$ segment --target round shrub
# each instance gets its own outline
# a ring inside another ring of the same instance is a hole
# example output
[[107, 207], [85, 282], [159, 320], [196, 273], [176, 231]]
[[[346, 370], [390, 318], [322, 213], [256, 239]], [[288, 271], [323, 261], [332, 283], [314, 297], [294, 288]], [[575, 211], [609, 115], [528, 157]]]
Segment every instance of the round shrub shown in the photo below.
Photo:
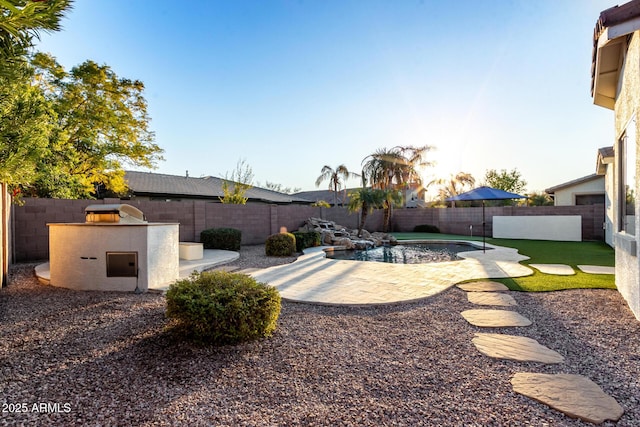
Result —
[[176, 328], [191, 338], [201, 342], [216, 344], [233, 344], [249, 340], [270, 336], [275, 329], [281, 306], [281, 297], [276, 289], [243, 274], [219, 271], [196, 273], [187, 279], [180, 280], [171, 285], [166, 295], [167, 305], [167, 316], [176, 321]]
[[311, 247], [316, 247], [321, 245], [321, 233], [316, 231], [311, 231], [309, 232], [293, 232], [296, 242], [296, 251], [301, 252], [305, 249]]
[[268, 237], [265, 244], [265, 251], [267, 256], [291, 256], [296, 250], [296, 239], [294, 235], [290, 233], [280, 233], [278, 234], [274, 234]]
[[200, 241], [203, 245], [203, 249], [219, 249], [236, 251], [240, 250], [241, 244], [241, 231], [233, 228], [213, 228], [202, 231], [200, 235]]

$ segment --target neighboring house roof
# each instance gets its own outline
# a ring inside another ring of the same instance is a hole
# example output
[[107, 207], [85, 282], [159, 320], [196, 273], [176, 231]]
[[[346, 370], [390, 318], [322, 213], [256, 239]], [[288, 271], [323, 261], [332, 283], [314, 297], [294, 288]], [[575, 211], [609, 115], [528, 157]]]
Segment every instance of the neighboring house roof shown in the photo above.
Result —
[[596, 174], [592, 174], [587, 176], [576, 179], [547, 189], [544, 191], [548, 194], [553, 194], [557, 191], [577, 185], [596, 180], [604, 178]]
[[[334, 200], [335, 192], [332, 190], [317, 190], [313, 191], [306, 191], [295, 193], [292, 196], [303, 198], [315, 202], [323, 200], [332, 205], [334, 204]], [[345, 189], [339, 190], [337, 196], [337, 203], [340, 205], [347, 205], [349, 202], [348, 194], [358, 188], [348, 188], [345, 193]]]
[[[171, 197], [211, 199], [217, 202], [224, 194], [222, 188], [223, 179], [210, 176], [200, 178], [134, 171], [125, 171], [125, 179], [132, 194], [137, 196], [158, 197]], [[251, 187], [245, 194], [249, 201], [279, 204], [309, 204], [314, 201], [258, 187]]]
[[608, 164], [612, 164], [614, 160], [615, 153], [614, 152], [614, 146], [604, 147], [598, 149], [596, 169], [596, 175], [606, 175], [606, 168]]
[[634, 0], [620, 6], [616, 6], [602, 11], [594, 29], [591, 75], [591, 92], [594, 99], [594, 104], [610, 109], [614, 108], [619, 76], [621, 72], [622, 63], [620, 59], [626, 50], [625, 36], [632, 33], [640, 28], [640, 0]]

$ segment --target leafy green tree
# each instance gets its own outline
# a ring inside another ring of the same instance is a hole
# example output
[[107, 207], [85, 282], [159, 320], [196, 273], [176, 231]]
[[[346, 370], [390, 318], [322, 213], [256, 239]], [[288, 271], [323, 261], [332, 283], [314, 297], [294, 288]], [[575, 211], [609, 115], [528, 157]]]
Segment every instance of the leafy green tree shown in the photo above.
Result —
[[[518, 194], [525, 194], [527, 182], [522, 177], [519, 171], [515, 168], [510, 171], [503, 169], [499, 172], [493, 169], [486, 171], [484, 179], [484, 185], [494, 188]], [[499, 201], [487, 202], [489, 205], [508, 206], [517, 203], [513, 200], [503, 200]]]
[[516, 169], [509, 171], [503, 169], [499, 172], [493, 169], [486, 171], [484, 179], [485, 185], [494, 188], [518, 194], [526, 191], [527, 182], [522, 177], [521, 173]]
[[38, 161], [47, 153], [48, 141], [55, 115], [50, 104], [39, 89], [31, 85], [32, 74], [30, 68], [25, 63], [16, 63], [11, 69], [5, 68], [6, 73], [0, 74], [0, 181], [15, 189], [20, 185], [27, 185], [36, 178]]
[[322, 182], [328, 180], [329, 182], [329, 190], [334, 192], [334, 206], [338, 206], [337, 199], [337, 194], [340, 188], [341, 190], [347, 179], [359, 177], [359, 175], [349, 171], [347, 167], [343, 164], [341, 164], [335, 169], [327, 165], [322, 167], [321, 174], [317, 179], [315, 183], [316, 187], [319, 187]]
[[527, 205], [532, 206], [549, 206], [554, 204], [553, 200], [548, 194], [544, 193], [538, 193], [534, 192], [534, 193], [529, 194], [527, 201]]
[[34, 1], [18, 0], [0, 0], [0, 181], [17, 191], [17, 186], [27, 184], [35, 179], [38, 161], [45, 156], [55, 114], [50, 104], [39, 89], [32, 85], [33, 72], [27, 63], [26, 50], [33, 46], [33, 39], [39, 37], [41, 31], [56, 31], [60, 29], [60, 20], [65, 12], [71, 8], [71, 1], [67, 0]]
[[143, 94], [145, 85], [140, 81], [121, 78], [107, 65], [100, 65], [88, 60], [66, 72], [51, 55], [37, 53], [30, 61], [35, 71], [35, 81], [54, 111], [55, 118], [49, 138], [48, 153], [40, 161], [37, 167], [38, 172], [34, 185], [27, 190], [34, 196], [60, 198], [91, 198], [97, 185], [103, 185], [116, 194], [125, 192], [124, 166], [152, 168], [161, 158], [162, 149], [154, 143], [155, 134], [148, 128], [150, 119], [147, 113], [147, 104]]
[[227, 204], [245, 204], [249, 200], [245, 196], [247, 191], [253, 187], [252, 183], [253, 181], [254, 175], [251, 167], [242, 159], [237, 162], [235, 170], [231, 172], [230, 177], [228, 171], [225, 175], [222, 185], [223, 196], [219, 198], [222, 203]]
[[329, 203], [324, 200], [318, 200], [310, 205], [313, 207], [317, 207], [330, 208], [331, 206]]

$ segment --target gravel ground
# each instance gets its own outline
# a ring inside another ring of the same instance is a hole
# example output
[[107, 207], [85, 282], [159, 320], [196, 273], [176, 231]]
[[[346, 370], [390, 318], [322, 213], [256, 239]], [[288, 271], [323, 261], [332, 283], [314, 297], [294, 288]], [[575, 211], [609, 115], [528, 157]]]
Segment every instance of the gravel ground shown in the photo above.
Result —
[[[472, 307], [463, 292], [455, 287], [420, 302], [376, 307], [332, 307], [283, 302], [278, 329], [272, 338], [247, 344], [215, 348], [195, 346], [166, 331], [164, 296], [150, 293], [140, 295], [105, 292], [79, 292], [40, 285], [33, 275], [34, 264], [19, 264], [12, 268], [12, 284], [0, 291], [0, 394], [3, 405], [0, 425], [150, 425], [239, 426], [295, 425], [500, 426], [572, 426], [587, 425], [513, 392], [509, 380], [515, 372], [566, 373], [582, 374], [592, 379], [624, 407], [625, 413], [616, 426], [640, 426], [640, 322], [635, 319], [618, 292], [610, 290], [576, 290], [548, 293], [514, 293], [519, 312], [534, 321], [531, 327], [494, 330], [531, 336], [566, 357], [564, 364], [552, 365], [495, 360], [479, 354], [470, 340], [479, 328], [469, 325], [458, 313]], [[288, 259], [267, 260], [258, 248], [243, 248], [241, 258], [233, 264], [243, 268], [292, 261]]]

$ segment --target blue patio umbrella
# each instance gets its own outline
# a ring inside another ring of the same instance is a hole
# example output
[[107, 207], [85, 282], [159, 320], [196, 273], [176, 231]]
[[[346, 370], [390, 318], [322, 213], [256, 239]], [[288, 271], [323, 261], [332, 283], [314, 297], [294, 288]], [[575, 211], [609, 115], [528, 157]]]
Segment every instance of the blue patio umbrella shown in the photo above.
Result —
[[486, 244], [485, 239], [486, 234], [485, 211], [485, 200], [503, 200], [527, 198], [528, 197], [506, 191], [485, 186], [483, 186], [469, 191], [446, 199], [446, 201], [482, 201], [482, 215], [483, 237], [483, 251], [486, 251]]

